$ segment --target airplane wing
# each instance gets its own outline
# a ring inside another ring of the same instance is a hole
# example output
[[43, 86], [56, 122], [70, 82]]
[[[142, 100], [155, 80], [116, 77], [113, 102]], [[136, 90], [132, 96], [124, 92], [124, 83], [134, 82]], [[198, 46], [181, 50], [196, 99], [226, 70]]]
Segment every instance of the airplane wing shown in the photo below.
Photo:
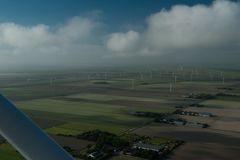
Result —
[[10, 101], [0, 94], [0, 134], [18, 151], [28, 160], [73, 160], [73, 157], [69, 154], [59, 145], [51, 138], [45, 133], [27, 116], [13, 105]]

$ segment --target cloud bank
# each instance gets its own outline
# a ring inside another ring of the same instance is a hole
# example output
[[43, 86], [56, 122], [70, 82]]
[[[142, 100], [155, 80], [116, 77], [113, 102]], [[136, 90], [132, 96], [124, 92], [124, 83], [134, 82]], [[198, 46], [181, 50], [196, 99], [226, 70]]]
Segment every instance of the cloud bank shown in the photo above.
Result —
[[[223, 54], [231, 56], [231, 53], [239, 54], [240, 48], [240, 4], [236, 2], [220, 0], [213, 2], [212, 6], [198, 5], [192, 6], [180, 5], [174, 6], [169, 10], [164, 9], [157, 13], [153, 14], [147, 18], [147, 28], [141, 33], [130, 31], [126, 33], [113, 33], [107, 44], [108, 49], [119, 54], [119, 51], [126, 55], [126, 47], [130, 48], [129, 36], [129, 32], [133, 32], [138, 35], [141, 35], [137, 41], [141, 41], [141, 45], [135, 45], [135, 49], [131, 48], [136, 52], [127, 52], [130, 54], [136, 54], [148, 56], [149, 55], [158, 55], [175, 54], [176, 57], [199, 55], [205, 56]], [[121, 40], [116, 40], [115, 34], [121, 35]], [[119, 45], [125, 43], [129, 45]], [[118, 47], [116, 51], [116, 46]]]
[[79, 16], [72, 18], [67, 22], [54, 27], [43, 24], [32, 26], [25, 26], [13, 23], [0, 23], [0, 66], [20, 65], [49, 65], [76, 66], [87, 65], [110, 62], [114, 63], [120, 59], [119, 55], [123, 55], [122, 63], [130, 63], [134, 61], [136, 63], [141, 63], [149, 57], [151, 59], [164, 61], [166, 57], [175, 57], [175, 59], [186, 59], [190, 61], [207, 60], [213, 59], [217, 57], [219, 61], [228, 59], [230, 61], [240, 57], [240, 3], [224, 0], [218, 0], [213, 2], [211, 6], [201, 5], [190, 6], [182, 5], [176, 5], [168, 10], [163, 9], [159, 12], [142, 18], [146, 24], [144, 29], [140, 31], [132, 29], [128, 30], [130, 31], [111, 33], [102, 30], [102, 23], [93, 19]]
[[100, 44], [96, 44], [96, 37], [99, 33], [100, 24], [91, 20], [87, 18], [79, 17], [74, 17], [64, 24], [54, 28], [43, 24], [32, 26], [25, 26], [13, 23], [0, 23], [0, 64], [4, 64], [9, 66], [17, 64], [24, 65], [38, 64], [41, 65], [50, 65], [73, 64], [78, 65], [78, 63], [84, 63], [85, 59], [89, 60], [97, 54], [102, 50]]

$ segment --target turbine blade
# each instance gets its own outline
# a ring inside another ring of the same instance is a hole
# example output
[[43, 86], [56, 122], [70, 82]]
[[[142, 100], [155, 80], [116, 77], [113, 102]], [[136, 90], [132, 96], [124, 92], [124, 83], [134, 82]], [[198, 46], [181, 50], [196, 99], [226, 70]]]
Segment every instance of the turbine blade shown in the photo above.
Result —
[[51, 138], [26, 115], [21, 111], [14, 106], [10, 101], [0, 94], [0, 134], [17, 150], [28, 160], [73, 160], [72, 156], [69, 154], [59, 145]]

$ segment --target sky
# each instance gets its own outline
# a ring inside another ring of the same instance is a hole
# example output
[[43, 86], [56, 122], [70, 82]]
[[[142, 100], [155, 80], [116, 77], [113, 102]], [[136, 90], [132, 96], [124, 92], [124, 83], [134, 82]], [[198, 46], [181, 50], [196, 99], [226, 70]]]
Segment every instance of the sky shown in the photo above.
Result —
[[194, 64], [203, 65], [208, 64], [224, 66], [229, 65], [238, 65], [240, 58], [240, 1], [220, 0], [211, 1], [209, 0], [141, 0], [123, 0], [119, 1], [107, 0], [43, 0], [39, 1], [33, 0], [0, 0], [0, 68], [4, 69], [13, 68], [46, 68], [50, 67], [69, 68], [73, 67], [77, 68], [90, 66], [120, 66], [131, 65], [168, 64]]

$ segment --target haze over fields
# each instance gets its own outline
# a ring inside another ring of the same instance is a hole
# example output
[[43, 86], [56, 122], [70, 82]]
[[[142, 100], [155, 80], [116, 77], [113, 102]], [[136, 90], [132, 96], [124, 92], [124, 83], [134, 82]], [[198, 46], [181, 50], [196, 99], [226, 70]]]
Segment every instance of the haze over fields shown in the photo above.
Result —
[[239, 68], [240, 32], [240, 1], [219, 0], [213, 1], [208, 0], [192, 1], [163, 1], [159, 2], [152, 0], [131, 1], [111, 2], [110, 0], [87, 2], [83, 0], [69, 3], [62, 0], [60, 2], [55, 0], [49, 1], [34, 2], [25, 0], [16, 6], [17, 1], [10, 1], [2, 0], [0, 11], [0, 64], [1, 70], [6, 70], [12, 68], [33, 68], [37, 69], [42, 68], [76, 68], [81, 67], [104, 66], [148, 65], [171, 64], [209, 65], [215, 67]]

